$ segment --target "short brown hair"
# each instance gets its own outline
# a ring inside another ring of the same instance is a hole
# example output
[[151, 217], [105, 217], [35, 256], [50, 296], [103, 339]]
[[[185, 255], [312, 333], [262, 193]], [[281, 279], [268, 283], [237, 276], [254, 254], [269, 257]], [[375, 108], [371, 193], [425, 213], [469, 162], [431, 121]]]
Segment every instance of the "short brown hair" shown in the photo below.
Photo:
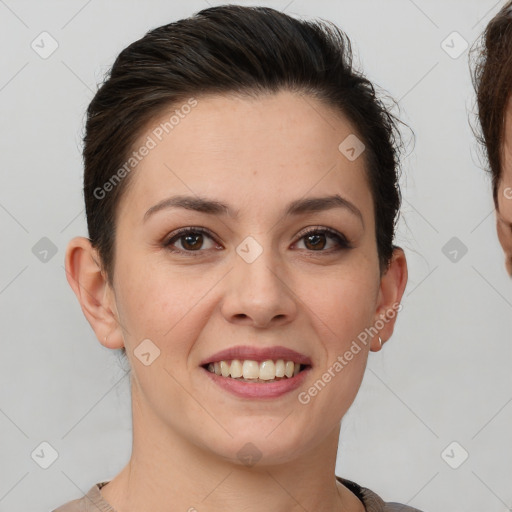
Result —
[[505, 125], [506, 113], [512, 89], [512, 0], [509, 0], [488, 24], [483, 33], [470, 53], [472, 61], [472, 80], [477, 96], [478, 118], [480, 125], [480, 131], [475, 131], [476, 136], [487, 156], [488, 169], [492, 177], [493, 198], [497, 206], [497, 191], [502, 175], [502, 153]]
[[193, 16], [154, 29], [124, 49], [116, 59], [109, 74], [88, 106], [83, 152], [84, 160], [84, 194], [90, 243], [97, 249], [110, 284], [114, 273], [116, 217], [119, 201], [131, 182], [131, 174], [106, 194], [104, 185], [112, 179], [129, 156], [136, 139], [151, 120], [165, 109], [194, 96], [198, 98], [211, 93], [256, 95], [286, 89], [312, 95], [347, 117], [366, 147], [364, 155], [368, 180], [374, 202], [377, 246], [381, 271], [387, 268], [394, 248], [393, 242], [401, 198], [399, 186], [399, 153], [402, 146], [396, 119], [380, 100], [372, 83], [352, 66], [351, 44], [347, 36], [332, 23], [320, 21], [301, 21], [269, 7], [245, 7], [233, 4], [204, 9]]

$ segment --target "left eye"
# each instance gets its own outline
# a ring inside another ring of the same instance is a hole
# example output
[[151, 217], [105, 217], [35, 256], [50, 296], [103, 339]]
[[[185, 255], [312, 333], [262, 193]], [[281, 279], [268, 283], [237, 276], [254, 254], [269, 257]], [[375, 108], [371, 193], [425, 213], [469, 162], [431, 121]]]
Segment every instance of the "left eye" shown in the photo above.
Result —
[[[349, 248], [349, 243], [345, 237], [332, 230], [323, 228], [325, 229], [317, 229], [311, 230], [303, 234], [300, 240], [304, 240], [305, 245], [307, 244], [314, 247], [310, 250], [318, 252], [327, 252], [322, 250], [326, 248], [327, 243], [325, 240], [330, 238], [336, 242], [334, 248], [337, 249]], [[332, 249], [333, 247], [328, 248], [326, 249]], [[310, 247], [306, 247], [308, 250]]]

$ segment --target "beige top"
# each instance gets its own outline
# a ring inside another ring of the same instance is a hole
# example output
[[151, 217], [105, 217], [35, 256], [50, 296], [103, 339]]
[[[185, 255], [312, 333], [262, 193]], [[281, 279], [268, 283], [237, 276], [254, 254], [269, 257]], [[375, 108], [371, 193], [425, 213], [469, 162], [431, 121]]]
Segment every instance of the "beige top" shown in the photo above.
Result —
[[[364, 505], [367, 512], [422, 512], [417, 509], [396, 503], [386, 503], [374, 492], [355, 483], [337, 476], [336, 478], [360, 499]], [[116, 512], [114, 508], [103, 499], [100, 489], [108, 483], [108, 481], [95, 484], [86, 495], [81, 498], [69, 502], [52, 511], [53, 512]]]

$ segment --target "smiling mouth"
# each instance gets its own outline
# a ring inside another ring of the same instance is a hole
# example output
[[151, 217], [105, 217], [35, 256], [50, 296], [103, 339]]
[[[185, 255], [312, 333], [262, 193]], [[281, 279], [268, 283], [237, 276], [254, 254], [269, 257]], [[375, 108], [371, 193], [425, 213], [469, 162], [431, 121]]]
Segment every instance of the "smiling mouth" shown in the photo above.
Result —
[[212, 362], [202, 365], [206, 370], [219, 376], [233, 379], [245, 382], [260, 383], [264, 382], [269, 383], [292, 378], [309, 367], [309, 365], [300, 364], [290, 360], [279, 359], [277, 360], [267, 360], [259, 362], [254, 360], [235, 360], [223, 360], [216, 362]]

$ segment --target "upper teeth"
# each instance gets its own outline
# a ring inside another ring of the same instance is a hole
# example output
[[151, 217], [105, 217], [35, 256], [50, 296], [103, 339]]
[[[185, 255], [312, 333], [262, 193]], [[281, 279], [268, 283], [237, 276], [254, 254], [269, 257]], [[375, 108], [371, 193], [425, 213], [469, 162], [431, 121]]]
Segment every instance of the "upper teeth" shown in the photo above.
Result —
[[271, 360], [267, 360], [260, 362], [252, 360], [235, 360], [230, 361], [221, 360], [223, 361], [208, 364], [208, 370], [213, 373], [226, 377], [250, 379], [272, 380], [278, 377], [283, 377], [285, 376], [289, 378], [299, 373], [301, 364], [290, 361], [285, 361], [281, 359], [275, 361]]

